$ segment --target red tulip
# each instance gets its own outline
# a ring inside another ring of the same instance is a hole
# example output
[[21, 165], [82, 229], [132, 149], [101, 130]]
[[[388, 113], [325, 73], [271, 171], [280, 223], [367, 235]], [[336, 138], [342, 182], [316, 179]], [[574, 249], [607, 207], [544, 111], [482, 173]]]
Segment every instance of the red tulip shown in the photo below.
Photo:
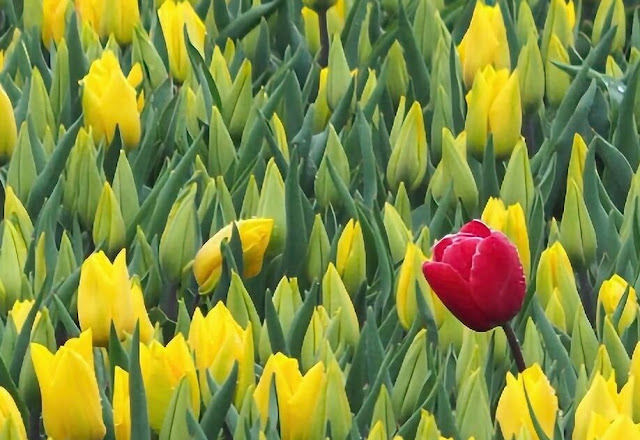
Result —
[[473, 220], [462, 227], [458, 233], [446, 236], [436, 243], [433, 249], [433, 260], [423, 264], [423, 273], [430, 286], [447, 308], [466, 326], [476, 331], [486, 331], [506, 323], [516, 315], [522, 306], [526, 288], [524, 272], [516, 248], [503, 233], [491, 229], [479, 220]]

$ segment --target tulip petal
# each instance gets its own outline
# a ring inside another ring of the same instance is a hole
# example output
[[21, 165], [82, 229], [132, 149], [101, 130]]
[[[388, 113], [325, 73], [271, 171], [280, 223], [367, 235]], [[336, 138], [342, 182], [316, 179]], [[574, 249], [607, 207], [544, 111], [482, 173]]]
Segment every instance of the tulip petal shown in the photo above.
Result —
[[461, 227], [459, 233], [465, 233], [470, 234], [477, 237], [485, 238], [491, 236], [491, 229], [483, 222], [479, 220], [474, 219]]
[[473, 330], [478, 331], [485, 331], [493, 327], [492, 322], [486, 318], [483, 311], [479, 310], [472, 299], [469, 284], [463, 280], [459, 273], [454, 268], [447, 264], [438, 262], [426, 262], [423, 266], [423, 273], [429, 284], [433, 290], [443, 303], [460, 321]]
[[463, 237], [458, 235], [450, 246], [446, 248], [442, 257], [441, 261], [449, 265], [459, 272], [462, 278], [468, 281], [470, 276], [473, 258], [476, 253], [476, 250], [482, 239], [478, 237]]
[[515, 316], [522, 306], [526, 287], [523, 268], [515, 247], [502, 232], [494, 231], [491, 236], [483, 240], [478, 246], [477, 251], [473, 258], [470, 279], [471, 296], [484, 313], [493, 318], [495, 325], [507, 322]]

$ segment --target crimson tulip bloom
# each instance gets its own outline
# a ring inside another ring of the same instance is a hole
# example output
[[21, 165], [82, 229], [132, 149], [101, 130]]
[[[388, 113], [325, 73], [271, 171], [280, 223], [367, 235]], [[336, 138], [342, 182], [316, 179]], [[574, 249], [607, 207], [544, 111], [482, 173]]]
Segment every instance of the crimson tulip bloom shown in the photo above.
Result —
[[433, 249], [433, 260], [423, 264], [423, 273], [430, 286], [447, 308], [465, 325], [475, 331], [486, 331], [506, 323], [516, 315], [522, 306], [526, 287], [524, 272], [516, 248], [502, 232], [492, 230], [480, 220], [473, 220], [462, 227], [458, 233], [446, 236], [436, 243]]

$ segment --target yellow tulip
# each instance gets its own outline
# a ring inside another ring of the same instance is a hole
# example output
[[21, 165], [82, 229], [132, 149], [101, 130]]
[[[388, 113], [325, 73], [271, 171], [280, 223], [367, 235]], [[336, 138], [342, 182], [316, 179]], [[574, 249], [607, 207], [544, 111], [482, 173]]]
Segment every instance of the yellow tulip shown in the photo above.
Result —
[[504, 438], [511, 438], [518, 435], [523, 428], [530, 434], [532, 439], [539, 440], [528, 406], [526, 398], [528, 396], [533, 411], [540, 426], [548, 438], [552, 438], [558, 409], [558, 400], [555, 391], [537, 362], [518, 375], [517, 380], [509, 371], [507, 374], [506, 385], [499, 400], [496, 412], [496, 418], [500, 426]]
[[3, 87], [0, 84], [0, 162], [7, 161], [12, 155], [17, 143], [18, 135], [13, 106]]
[[351, 219], [345, 227], [338, 241], [336, 260], [336, 268], [345, 285], [350, 295], [354, 297], [360, 287], [366, 280], [366, 257], [364, 239], [360, 222]]
[[579, 192], [583, 193], [583, 177], [586, 160], [586, 157], [588, 148], [583, 138], [576, 132], [573, 139], [571, 154], [568, 169], [567, 182], [574, 181], [578, 187]]
[[154, 431], [160, 431], [174, 391], [184, 376], [188, 380], [191, 397], [191, 408], [197, 420], [200, 410], [200, 395], [196, 370], [189, 348], [182, 334], [178, 333], [166, 346], [162, 346], [158, 341], [153, 340], [149, 346], [140, 344], [140, 364], [146, 395], [150, 426]]
[[101, 24], [99, 34], [104, 38], [114, 34], [117, 42], [123, 45], [131, 43], [135, 26], [140, 22], [140, 16], [138, 0], [109, 0], [104, 2], [104, 14], [101, 19]]
[[[13, 305], [12, 309], [9, 312], [9, 317], [11, 317], [18, 333], [20, 332], [26, 320], [28, 315], [35, 303], [35, 300], [25, 300], [23, 301], [17, 300]], [[35, 318], [32, 328], [35, 328], [37, 324], [41, 317], [42, 313], [38, 311]]]
[[564, 64], [570, 64], [568, 52], [556, 34], [552, 34], [550, 38], [545, 60], [545, 76], [546, 96], [549, 103], [555, 107], [559, 106], [563, 99], [571, 83], [571, 76], [557, 66], [554, 62]]
[[131, 428], [130, 403], [129, 386], [129, 373], [118, 366], [115, 367], [114, 381], [113, 404], [113, 416], [114, 428], [116, 440], [130, 440]]
[[484, 208], [482, 215], [482, 221], [492, 228], [503, 232], [516, 247], [527, 278], [530, 276], [530, 251], [526, 220], [523, 208], [519, 203], [506, 207], [501, 199], [491, 197]]
[[126, 262], [126, 250], [122, 249], [112, 264], [102, 251], [95, 253], [88, 257], [82, 265], [78, 290], [78, 318], [82, 330], [92, 329], [94, 344], [104, 346], [109, 342], [110, 329], [112, 321], [120, 340], [124, 338], [126, 334], [132, 334], [135, 329], [136, 323], [140, 319], [141, 340], [145, 342], [149, 340], [153, 332], [148, 316], [145, 309], [141, 290], [138, 284], [130, 282]]
[[229, 375], [235, 362], [238, 362], [238, 377], [234, 395], [235, 406], [240, 409], [246, 390], [254, 384], [254, 344], [251, 323], [244, 329], [237, 323], [223, 302], [219, 302], [204, 318], [199, 308], [195, 309], [188, 336], [188, 342], [195, 355], [195, 364], [199, 374], [203, 400], [207, 405], [212, 394], [207, 382], [207, 372], [211, 374], [212, 378], [221, 386]]
[[57, 45], [64, 36], [66, 28], [66, 18], [71, 2], [70, 0], [43, 0], [42, 42], [47, 47], [51, 46], [52, 40]]
[[495, 157], [503, 159], [508, 157], [521, 137], [522, 113], [519, 82], [517, 69], [510, 75], [507, 69], [496, 70], [489, 65], [475, 76], [473, 86], [466, 96], [466, 100], [468, 107], [465, 125], [465, 129], [467, 133], [467, 144], [470, 151], [477, 157], [482, 157], [489, 133], [493, 134], [493, 142]]
[[74, 439], [102, 440], [106, 433], [106, 428], [103, 422], [99, 390], [94, 367], [91, 329], [81, 333], [79, 337], [70, 339], [53, 355], [45, 346], [35, 343], [31, 343], [31, 355], [42, 398], [42, 412], [45, 430], [48, 436], [55, 439]]
[[636, 424], [627, 416], [622, 415], [618, 416], [613, 420], [609, 421], [605, 418], [597, 414], [594, 414], [589, 425], [589, 429], [587, 433], [586, 440], [607, 440], [630, 439], [635, 439], [640, 438], [640, 425]]
[[126, 148], [134, 148], [139, 143], [141, 134], [140, 112], [135, 89], [142, 81], [142, 71], [139, 64], [135, 64], [126, 78], [123, 73], [118, 60], [112, 51], [106, 50], [101, 57], [92, 63], [88, 73], [82, 81], [83, 87], [82, 105], [84, 114], [85, 125], [92, 129], [94, 141], [97, 143], [104, 139], [110, 145], [115, 135], [116, 125], [119, 129]]
[[104, 7], [107, 2], [103, 0], [75, 0], [75, 6], [76, 12], [83, 25], [84, 26], [88, 26], [97, 34], [99, 35], [101, 23], [104, 13]]
[[633, 322], [637, 316], [638, 307], [636, 299], [636, 293], [634, 288], [627, 283], [628, 282], [615, 273], [612, 277], [602, 283], [598, 295], [598, 314], [600, 314], [600, 305], [604, 310], [605, 314], [610, 317], [613, 315], [628, 286], [629, 293], [618, 324], [617, 330], [621, 335]]
[[602, 0], [599, 4], [593, 24], [592, 41], [594, 45], [598, 44], [605, 32], [604, 26], [605, 26], [610, 9], [614, 8], [611, 20], [611, 26], [617, 26], [611, 50], [614, 51], [620, 51], [624, 49], [626, 33], [626, 18], [625, 5], [622, 0]]
[[178, 2], [171, 0], [166, 0], [158, 10], [158, 15], [168, 53], [170, 70], [173, 77], [176, 81], [183, 82], [189, 74], [191, 69], [191, 63], [187, 52], [185, 39], [183, 30], [186, 26], [187, 31], [191, 44], [204, 56], [204, 44], [206, 29], [204, 24], [195, 11], [190, 2]]
[[4, 387], [0, 387], [0, 432], [9, 435], [5, 440], [27, 440], [26, 430], [20, 413], [15, 402], [9, 393]]
[[[304, 24], [304, 32], [310, 52], [315, 54], [320, 49], [319, 30], [319, 23], [318, 14], [311, 7], [303, 6], [301, 13]], [[330, 39], [335, 35], [340, 33], [344, 27], [346, 16], [345, 0], [337, 0], [327, 11], [327, 28]]]
[[[254, 277], [261, 271], [265, 252], [269, 243], [274, 223], [273, 219], [263, 218], [256, 218], [234, 222], [242, 242], [244, 277]], [[193, 267], [195, 277], [200, 287], [200, 293], [209, 293], [216, 285], [221, 275], [222, 265], [221, 242], [230, 239], [233, 231], [233, 224], [230, 224], [220, 230], [203, 245], [196, 255]]]
[[326, 376], [324, 364], [318, 362], [303, 377], [300, 372], [297, 359], [289, 358], [280, 352], [269, 357], [254, 393], [254, 398], [264, 425], [268, 416], [272, 377], [274, 378], [277, 398], [280, 423], [281, 440], [302, 440], [322, 438], [318, 431], [323, 429], [324, 414], [321, 406], [325, 398]]
[[490, 7], [479, 0], [476, 5], [468, 28], [458, 48], [459, 55], [462, 66], [464, 81], [468, 89], [473, 85], [476, 74], [488, 66], [492, 66], [496, 69], [510, 69], [510, 57], [505, 26], [499, 4]]
[[553, 34], [557, 37], [559, 43], [565, 48], [573, 46], [574, 42], [573, 29], [576, 23], [576, 17], [575, 8], [573, 0], [566, 2], [563, 0], [551, 0], [544, 26], [541, 51], [543, 59], [547, 62], [548, 56], [548, 50]]

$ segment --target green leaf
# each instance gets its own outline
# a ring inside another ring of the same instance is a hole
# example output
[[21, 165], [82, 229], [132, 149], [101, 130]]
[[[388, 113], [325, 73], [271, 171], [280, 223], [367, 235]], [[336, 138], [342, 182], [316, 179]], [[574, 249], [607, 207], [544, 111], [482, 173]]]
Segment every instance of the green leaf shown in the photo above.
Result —
[[238, 365], [236, 361], [228, 377], [223, 384], [212, 397], [207, 406], [199, 426], [209, 439], [213, 439], [218, 438], [219, 433], [223, 426], [226, 415], [230, 408], [232, 403], [238, 375]]
[[273, 353], [281, 352], [285, 354], [289, 354], [289, 350], [283, 332], [272, 298], [271, 293], [267, 291], [265, 295], [265, 317], [271, 349]]

